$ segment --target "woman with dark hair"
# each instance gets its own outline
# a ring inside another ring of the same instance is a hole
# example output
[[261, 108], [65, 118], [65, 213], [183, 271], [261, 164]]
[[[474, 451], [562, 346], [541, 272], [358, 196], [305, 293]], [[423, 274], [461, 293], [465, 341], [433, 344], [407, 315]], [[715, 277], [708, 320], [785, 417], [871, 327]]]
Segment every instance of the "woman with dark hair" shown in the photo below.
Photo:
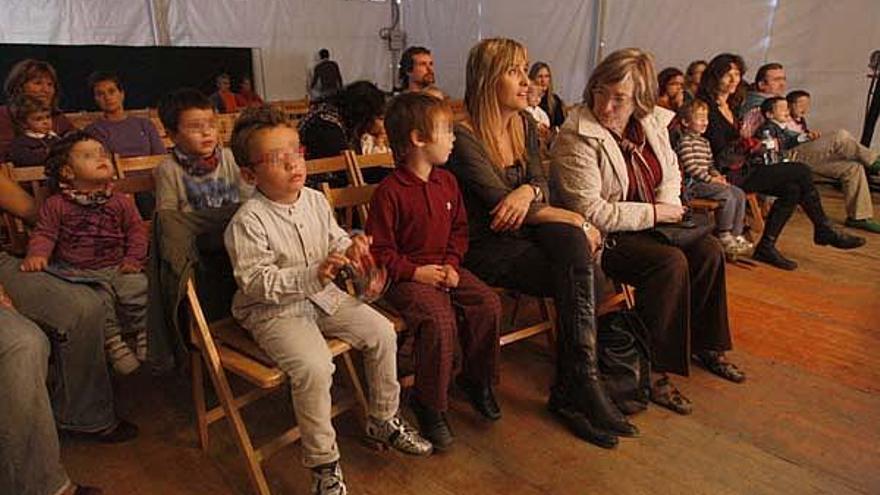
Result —
[[306, 159], [312, 159], [339, 155], [343, 150], [350, 149], [360, 152], [360, 136], [370, 129], [375, 119], [383, 116], [385, 109], [385, 94], [370, 81], [358, 81], [345, 86], [339, 93], [313, 106], [299, 125], [300, 139], [306, 150]]
[[603, 271], [615, 280], [632, 285], [636, 288], [636, 310], [649, 330], [651, 353], [651, 400], [680, 414], [690, 414], [693, 405], [670, 381], [668, 373], [688, 376], [691, 359], [699, 360], [710, 372], [733, 382], [744, 382], [745, 374], [725, 357], [732, 344], [727, 307], [724, 255], [719, 242], [707, 234], [686, 244], [676, 245], [660, 238], [654, 228], [680, 222], [684, 213], [680, 198], [681, 180], [677, 158], [670, 143], [667, 128], [674, 114], [656, 105], [657, 88], [652, 56], [642, 50], [631, 48], [610, 53], [594, 70], [584, 91], [584, 103], [573, 110], [554, 143], [551, 171], [554, 199], [562, 205], [582, 215], [608, 237], [602, 257]]
[[695, 97], [703, 74], [708, 64], [705, 60], [695, 60], [688, 65], [685, 72], [685, 100], [689, 101]]
[[550, 118], [551, 129], [556, 129], [564, 123], [565, 119], [565, 112], [564, 103], [560, 97], [554, 92], [551, 69], [547, 63], [538, 61], [534, 63], [531, 67], [528, 74], [529, 78], [537, 83], [543, 90], [543, 95], [539, 105], [547, 114]]
[[[74, 129], [72, 123], [58, 110], [59, 88], [58, 80], [55, 70], [49, 63], [32, 59], [25, 59], [15, 64], [8, 74], [4, 84], [4, 91], [8, 102], [20, 94], [31, 95], [41, 100], [52, 108], [53, 131], [60, 136]], [[7, 104], [0, 107], [0, 161], [5, 161], [11, 142], [15, 136], [15, 130]]]
[[659, 91], [657, 103], [659, 106], [676, 112], [684, 103], [684, 88], [685, 78], [683, 73], [678, 69], [674, 67], [669, 67], [661, 71], [658, 75], [658, 91]]
[[709, 140], [717, 167], [728, 176], [730, 182], [741, 187], [745, 192], [771, 195], [776, 197], [765, 223], [765, 229], [752, 257], [787, 271], [797, 269], [797, 263], [783, 256], [776, 248], [776, 241], [797, 206], [801, 206], [814, 226], [814, 244], [829, 245], [842, 249], [851, 249], [864, 245], [865, 239], [835, 230], [824, 212], [819, 194], [813, 185], [810, 170], [806, 165], [796, 162], [769, 164], [756, 163], [748, 156], [756, 144], [740, 138], [740, 121], [735, 112], [740, 106], [745, 96], [741, 78], [746, 69], [743, 59], [736, 54], [724, 53], [713, 58], [705, 69], [697, 95], [709, 104], [709, 124], [704, 136]]
[[493, 38], [481, 41], [470, 50], [467, 62], [465, 104], [468, 116], [462, 123], [456, 125], [454, 147], [447, 167], [458, 179], [468, 214], [470, 244], [464, 262], [466, 267], [490, 285], [508, 288], [532, 295], [555, 298], [559, 324], [556, 378], [551, 388], [548, 408], [580, 438], [609, 449], [618, 443], [617, 436], [635, 436], [639, 430], [630, 424], [608, 397], [597, 368], [596, 315], [593, 258], [600, 244], [597, 231], [580, 214], [550, 205], [548, 185], [540, 163], [537, 133], [533, 119], [526, 117], [528, 79], [526, 49], [519, 43], [511, 39]]

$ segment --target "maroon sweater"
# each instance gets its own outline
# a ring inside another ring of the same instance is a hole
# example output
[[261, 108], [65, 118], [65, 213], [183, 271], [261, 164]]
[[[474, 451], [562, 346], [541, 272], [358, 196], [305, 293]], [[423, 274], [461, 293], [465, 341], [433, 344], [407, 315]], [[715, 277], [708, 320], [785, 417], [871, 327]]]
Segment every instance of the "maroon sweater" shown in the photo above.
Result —
[[120, 193], [114, 193], [104, 205], [83, 206], [67, 199], [59, 193], [48, 198], [41, 208], [37, 225], [31, 236], [28, 247], [28, 256], [43, 256], [78, 269], [100, 269], [120, 265], [123, 261], [143, 265], [147, 254], [148, 243], [146, 226], [140, 216], [131, 197]]
[[434, 167], [426, 183], [406, 168], [399, 168], [383, 180], [373, 195], [366, 230], [373, 238], [371, 251], [377, 262], [386, 267], [393, 281], [410, 281], [417, 267], [428, 264], [448, 264], [458, 269], [468, 246], [468, 230], [466, 210], [455, 177], [448, 171]]

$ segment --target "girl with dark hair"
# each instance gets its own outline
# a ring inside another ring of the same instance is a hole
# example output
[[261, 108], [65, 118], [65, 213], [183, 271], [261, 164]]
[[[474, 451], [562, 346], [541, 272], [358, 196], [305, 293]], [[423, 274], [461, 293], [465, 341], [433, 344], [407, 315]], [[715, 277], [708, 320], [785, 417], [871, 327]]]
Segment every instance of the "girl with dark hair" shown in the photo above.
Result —
[[842, 249], [851, 249], [864, 245], [865, 239], [835, 230], [824, 212], [819, 194], [813, 185], [810, 170], [806, 165], [796, 162], [750, 165], [749, 154], [756, 146], [753, 140], [740, 139], [740, 121], [733, 110], [740, 107], [744, 97], [744, 87], [741, 83], [741, 78], [746, 69], [742, 57], [727, 52], [713, 58], [708, 65], [700, 83], [698, 96], [709, 104], [709, 125], [704, 135], [709, 141], [719, 169], [727, 175], [732, 183], [741, 187], [745, 192], [771, 195], [776, 197], [765, 223], [765, 229], [753, 255], [755, 259], [786, 270], [793, 270], [798, 267], [796, 262], [783, 256], [776, 248], [776, 242], [783, 228], [799, 204], [814, 225], [814, 242], [819, 245], [829, 245]]
[[560, 97], [554, 92], [551, 69], [547, 63], [538, 61], [534, 63], [531, 67], [528, 74], [529, 78], [537, 83], [543, 90], [543, 95], [539, 105], [547, 114], [550, 118], [550, 124], [553, 129], [560, 127], [565, 122], [565, 112], [564, 103]]
[[685, 80], [684, 75], [678, 68], [670, 67], [661, 71], [658, 75], [658, 96], [657, 105], [676, 112], [684, 103], [684, 86]]

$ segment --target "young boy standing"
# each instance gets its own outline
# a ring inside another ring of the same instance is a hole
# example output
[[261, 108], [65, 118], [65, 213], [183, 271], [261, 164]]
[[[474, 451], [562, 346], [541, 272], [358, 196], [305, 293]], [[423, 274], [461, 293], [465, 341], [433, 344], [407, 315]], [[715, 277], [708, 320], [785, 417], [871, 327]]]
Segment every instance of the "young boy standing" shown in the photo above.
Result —
[[453, 376], [453, 355], [458, 337], [462, 351], [462, 372], [458, 382], [478, 412], [490, 420], [498, 420], [501, 414], [491, 388], [496, 375], [501, 309], [499, 298], [489, 287], [460, 265], [468, 246], [466, 210], [456, 180], [452, 174], [437, 166], [445, 163], [453, 147], [452, 111], [444, 101], [422, 93], [409, 92], [399, 95], [392, 102], [386, 115], [385, 123], [397, 168], [375, 191], [366, 228], [374, 240], [371, 250], [377, 262], [387, 268], [392, 284], [385, 298], [401, 313], [416, 339], [416, 369], [413, 407], [423, 435], [439, 450], [448, 448], [453, 440], [446, 417], [448, 389]]
[[331, 388], [334, 365], [324, 337], [340, 338], [363, 352], [370, 397], [367, 438], [409, 454], [430, 455], [432, 447], [398, 416], [399, 388], [396, 370], [396, 335], [390, 322], [370, 307], [345, 293], [331, 282], [343, 265], [350, 264], [356, 268], [370, 265], [369, 240], [364, 234], [350, 237], [337, 225], [331, 208], [321, 193], [305, 187], [306, 167], [297, 131], [280, 112], [264, 107], [246, 110], [236, 123], [232, 139], [232, 148], [245, 180], [257, 187], [254, 196], [242, 205], [227, 227], [225, 241], [239, 289], [233, 301], [232, 314], [250, 332], [261, 347], [290, 378], [294, 409], [301, 430], [305, 465], [313, 470], [312, 494], [346, 494], [346, 489], [338, 462], [339, 454], [331, 421]]
[[158, 111], [162, 122], [174, 144], [169, 157], [158, 165], [154, 172], [156, 184], [156, 210], [174, 210], [188, 212], [210, 208], [218, 208], [239, 202], [249, 196], [251, 188], [241, 183], [239, 169], [230, 150], [220, 145], [215, 111], [210, 101], [201, 93], [193, 89], [180, 89], [167, 95], [160, 101]]

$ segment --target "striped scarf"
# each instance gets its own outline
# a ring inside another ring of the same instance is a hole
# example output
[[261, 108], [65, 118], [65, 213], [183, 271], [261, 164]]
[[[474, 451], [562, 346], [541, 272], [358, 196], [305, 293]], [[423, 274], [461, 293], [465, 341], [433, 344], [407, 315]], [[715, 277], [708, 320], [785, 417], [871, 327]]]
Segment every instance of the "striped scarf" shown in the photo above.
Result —
[[626, 128], [622, 137], [615, 132], [611, 132], [618, 144], [625, 158], [629, 178], [631, 182], [628, 197], [634, 193], [637, 200], [643, 202], [651, 204], [655, 203], [655, 185], [659, 183], [661, 178], [656, 176], [655, 172], [649, 165], [643, 154], [647, 144], [646, 137], [641, 125], [632, 118]]

